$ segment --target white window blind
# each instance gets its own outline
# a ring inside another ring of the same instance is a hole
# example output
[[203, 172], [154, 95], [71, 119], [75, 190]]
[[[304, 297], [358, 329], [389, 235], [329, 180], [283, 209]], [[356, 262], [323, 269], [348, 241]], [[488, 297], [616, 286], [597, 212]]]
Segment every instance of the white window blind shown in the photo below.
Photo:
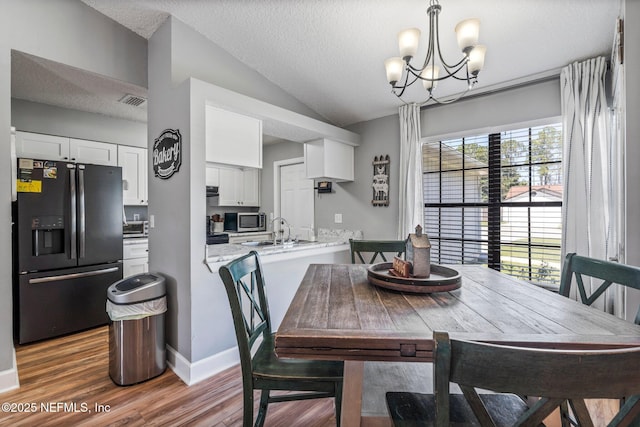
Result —
[[433, 262], [441, 264], [460, 263], [478, 263], [533, 282], [559, 284], [561, 263], [560, 246], [562, 226], [562, 141], [560, 123], [489, 134], [470, 136], [428, 143], [423, 146], [423, 182], [425, 206], [425, 227], [432, 244], [431, 255]]

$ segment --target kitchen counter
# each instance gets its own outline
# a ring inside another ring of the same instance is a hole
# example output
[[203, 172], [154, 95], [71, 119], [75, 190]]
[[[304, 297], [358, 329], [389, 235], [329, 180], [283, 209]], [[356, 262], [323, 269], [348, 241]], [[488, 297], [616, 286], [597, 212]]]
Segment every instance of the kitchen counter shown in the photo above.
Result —
[[[332, 239], [324, 239], [314, 242], [301, 242], [292, 244], [261, 246], [251, 246], [240, 244], [229, 244], [207, 245], [206, 258], [205, 262], [211, 270], [217, 272], [220, 263], [224, 263], [255, 250], [262, 256], [281, 254], [297, 254], [306, 251], [329, 248], [332, 250], [348, 250], [349, 246], [348, 239], [340, 238], [334, 238]], [[213, 264], [219, 264], [214, 266]]]

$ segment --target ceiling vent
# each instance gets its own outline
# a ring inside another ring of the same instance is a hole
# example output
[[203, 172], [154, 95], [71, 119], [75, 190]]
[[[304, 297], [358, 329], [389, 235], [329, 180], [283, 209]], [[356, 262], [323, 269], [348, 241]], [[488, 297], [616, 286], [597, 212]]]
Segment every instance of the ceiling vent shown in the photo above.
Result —
[[147, 100], [144, 98], [135, 95], [129, 94], [127, 94], [119, 100], [119, 102], [137, 107], [141, 106], [145, 104]]

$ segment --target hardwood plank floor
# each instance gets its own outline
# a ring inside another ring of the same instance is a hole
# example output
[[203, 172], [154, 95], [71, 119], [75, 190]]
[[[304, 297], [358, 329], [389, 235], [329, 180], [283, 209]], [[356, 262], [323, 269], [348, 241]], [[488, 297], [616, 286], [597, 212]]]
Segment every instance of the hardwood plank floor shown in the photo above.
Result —
[[[16, 355], [21, 388], [0, 395], [0, 403], [14, 403], [14, 409], [20, 412], [0, 412], [0, 426], [215, 426], [228, 427], [242, 425], [242, 386], [239, 366], [232, 368], [188, 388], [170, 369], [159, 377], [137, 385], [124, 387], [114, 385], [108, 374], [108, 327], [101, 327], [65, 337], [16, 347]], [[270, 404], [265, 426], [276, 427], [308, 426], [313, 427], [335, 426], [334, 404], [332, 398], [305, 401]], [[27, 412], [25, 408], [33, 408], [33, 412]]]
[[[170, 369], [159, 377], [134, 386], [121, 387], [114, 384], [108, 374], [108, 327], [99, 328], [38, 343], [16, 347], [16, 355], [21, 388], [0, 395], [0, 403], [14, 403], [16, 412], [0, 411], [0, 426], [184, 426], [229, 427], [242, 425], [242, 385], [239, 367], [234, 367], [188, 388]], [[265, 427], [334, 427], [335, 421], [333, 398], [280, 403], [270, 405]], [[589, 405], [596, 426], [604, 426], [616, 411], [608, 402], [594, 401]], [[27, 412], [33, 406], [35, 410]]]

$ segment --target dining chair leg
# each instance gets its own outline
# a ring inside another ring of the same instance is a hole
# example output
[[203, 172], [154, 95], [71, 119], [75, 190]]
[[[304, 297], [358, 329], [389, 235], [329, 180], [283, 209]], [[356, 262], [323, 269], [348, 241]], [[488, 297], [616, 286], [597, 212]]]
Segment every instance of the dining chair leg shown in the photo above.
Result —
[[336, 426], [340, 427], [341, 415], [342, 393], [342, 382], [336, 382], [335, 385], [335, 404]]
[[243, 427], [253, 427], [253, 405], [254, 407], [253, 391], [251, 388], [247, 389], [246, 387], [243, 387]]
[[269, 390], [262, 390], [261, 395], [258, 414], [255, 423], [255, 427], [262, 427], [264, 423], [266, 418], [267, 408], [269, 400], [269, 396], [270, 392]]
[[640, 394], [625, 398], [625, 402], [622, 406], [619, 412], [612, 420], [608, 426], [617, 427], [636, 426], [640, 424]]

